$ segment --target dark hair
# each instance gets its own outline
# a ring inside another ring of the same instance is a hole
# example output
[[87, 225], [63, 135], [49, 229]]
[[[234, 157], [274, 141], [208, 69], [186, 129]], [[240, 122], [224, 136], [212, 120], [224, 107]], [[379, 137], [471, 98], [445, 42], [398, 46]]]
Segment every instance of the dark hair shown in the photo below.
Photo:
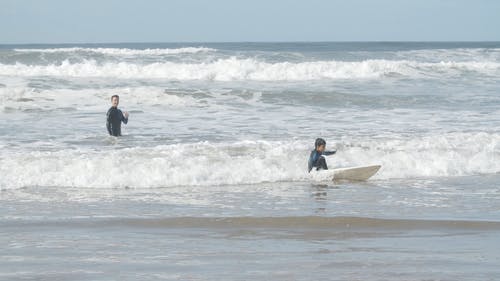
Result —
[[326, 145], [326, 141], [325, 140], [321, 138], [317, 138], [315, 141], [315, 148], [317, 148], [322, 145]]
[[112, 95], [111, 97], [111, 102], [113, 99], [114, 98], [116, 97], [118, 100], [119, 98], [119, 96], [117, 95]]

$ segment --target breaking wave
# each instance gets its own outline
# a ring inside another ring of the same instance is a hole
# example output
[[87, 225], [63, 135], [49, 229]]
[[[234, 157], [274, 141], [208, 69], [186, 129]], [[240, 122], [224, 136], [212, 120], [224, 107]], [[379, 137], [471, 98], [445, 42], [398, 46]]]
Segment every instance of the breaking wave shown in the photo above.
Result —
[[494, 62], [450, 62], [428, 63], [401, 60], [397, 61], [389, 60], [370, 60], [349, 62], [343, 61], [320, 61], [295, 63], [287, 62], [272, 63], [249, 58], [243, 59], [233, 58], [221, 59], [206, 63], [189, 63], [161, 62], [146, 64], [141, 64], [125, 62], [108, 62], [100, 63], [94, 60], [88, 60], [78, 63], [72, 63], [66, 60], [59, 64], [42, 65], [10, 64], [0, 64], [0, 75], [31, 76], [82, 77], [95, 77], [133, 79], [201, 80], [228, 81], [295, 81], [333, 79], [355, 79], [405, 76], [403, 77], [431, 77], [442, 78], [443, 75], [458, 76], [465, 73], [474, 72], [481, 74], [493, 75], [500, 74], [500, 63]]
[[[278, 142], [274, 141], [243, 141], [232, 143], [217, 143], [205, 142], [186, 144], [165, 145], [148, 148], [131, 148], [107, 151], [91, 150], [79, 150], [4, 152], [0, 156], [0, 188], [5, 189], [33, 186], [46, 186], [102, 188], [193, 186], [225, 185], [288, 181], [310, 181], [307, 171], [308, 143], [301, 141]], [[389, 139], [385, 140], [341, 141], [332, 145], [339, 149], [337, 154], [328, 158], [330, 168], [376, 164], [381, 164], [382, 168], [374, 179], [463, 176], [500, 172], [500, 135], [485, 133], [449, 133], [416, 139], [399, 140]]]
[[91, 48], [74, 47], [70, 48], [60, 48], [38, 49], [14, 49], [14, 51], [22, 53], [88, 53], [101, 54], [115, 56], [135, 56], [146, 55], [150, 56], [155, 55], [163, 55], [188, 54], [208, 52], [215, 52], [216, 49], [204, 47], [194, 47], [172, 48], [137, 49], [121, 48]]

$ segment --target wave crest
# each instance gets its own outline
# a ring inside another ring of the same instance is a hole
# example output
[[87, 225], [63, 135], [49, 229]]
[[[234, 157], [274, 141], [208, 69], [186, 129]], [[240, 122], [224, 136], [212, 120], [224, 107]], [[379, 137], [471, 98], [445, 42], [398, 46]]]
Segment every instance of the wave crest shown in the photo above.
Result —
[[91, 48], [73, 47], [71, 48], [61, 48], [39, 49], [14, 49], [15, 52], [26, 53], [88, 53], [101, 54], [115, 56], [138, 56], [142, 55], [153, 56], [164, 55], [187, 54], [210, 52], [218, 51], [216, 49], [204, 47], [194, 47], [172, 48], [137, 49], [123, 48]]
[[352, 62], [338, 61], [323, 61], [292, 63], [288, 62], [272, 63], [251, 59], [240, 59], [233, 57], [226, 59], [219, 59], [215, 61], [206, 63], [187, 63], [161, 62], [146, 64], [140, 64], [125, 62], [111, 62], [99, 63], [94, 60], [88, 60], [78, 63], [72, 63], [66, 60], [59, 64], [42, 65], [10, 64], [0, 64], [0, 75], [33, 76], [78, 77], [95, 77], [135, 79], [202, 80], [227, 81], [297, 81], [331, 79], [351, 79], [376, 78], [401, 75], [407, 77], [437, 77], [442, 78], [443, 75], [459, 75], [463, 72], [474, 72], [491, 75], [500, 73], [500, 63], [494, 62], [454, 62], [424, 63], [412, 61], [370, 60]]

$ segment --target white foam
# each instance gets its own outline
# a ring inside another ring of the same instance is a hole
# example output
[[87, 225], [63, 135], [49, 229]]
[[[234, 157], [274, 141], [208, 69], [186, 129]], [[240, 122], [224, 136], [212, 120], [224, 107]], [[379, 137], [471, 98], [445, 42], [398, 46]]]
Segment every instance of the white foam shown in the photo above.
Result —
[[93, 151], [78, 151], [66, 150], [55, 152], [41, 152], [17, 153], [4, 157], [0, 157], [0, 188], [12, 188], [28, 186], [118, 187], [161, 187], [191, 185], [215, 185], [252, 183], [298, 179], [306, 175], [303, 169], [303, 155], [298, 154], [288, 157], [294, 161], [287, 161], [282, 157], [290, 147], [286, 147], [267, 142], [261, 141], [236, 143], [227, 145], [213, 144], [205, 142], [193, 144], [161, 146], [150, 148], [138, 148], [97, 152]]
[[495, 75], [500, 75], [500, 62], [449, 62], [429, 63], [401, 60], [370, 60], [350, 62], [340, 61], [322, 61], [293, 63], [289, 62], [271, 63], [254, 59], [241, 59], [233, 57], [226, 59], [220, 59], [207, 63], [187, 63], [161, 62], [146, 64], [140, 64], [125, 62], [108, 62], [100, 63], [94, 60], [88, 60], [78, 63], [72, 63], [66, 60], [59, 64], [42, 65], [10, 64], [0, 64], [0, 75], [11, 76], [44, 76], [67, 77], [101, 77], [105, 78], [140, 79], [195, 80], [234, 81], [296, 81], [330, 79], [372, 79], [389, 76], [400, 75], [407, 77], [437, 77], [441, 78], [445, 75], [459, 75], [463, 72], [476, 72], [480, 74]]
[[[310, 143], [305, 141], [244, 141], [233, 143], [214, 143], [206, 142], [160, 146], [149, 148], [133, 148], [117, 150], [63, 150], [55, 152], [43, 151], [10, 151], [2, 150], [0, 157], [0, 188], [6, 189], [30, 186], [49, 186], [95, 188], [145, 187], [200, 186], [239, 184], [250, 184], [266, 182], [310, 180], [307, 171], [307, 159], [309, 155]], [[461, 176], [494, 173], [500, 173], [500, 134], [478, 133], [450, 133], [439, 135], [432, 135], [421, 138], [403, 139], [388, 138], [378, 139], [341, 140], [336, 143], [330, 141], [329, 146], [339, 148], [337, 155], [327, 157], [330, 168], [376, 164], [382, 164], [381, 170], [375, 175], [374, 179]]]
[[38, 49], [13, 49], [17, 52], [28, 53], [67, 53], [82, 52], [89, 53], [102, 54], [116, 56], [133, 56], [144, 55], [151, 56], [164, 55], [185, 54], [189, 54], [209, 52], [213, 52], [217, 51], [216, 49], [203, 47], [195, 47], [173, 48], [136, 49], [122, 48], [90, 48], [75, 47], [71, 48], [60, 48]]
[[351, 166], [377, 164], [381, 164], [382, 168], [375, 177], [383, 179], [394, 178], [435, 177], [460, 176], [495, 173], [500, 172], [500, 134], [482, 132], [480, 133], [450, 133], [438, 135], [432, 135], [421, 137], [414, 137], [410, 139], [390, 138], [383, 140], [367, 140], [353, 142], [347, 139], [341, 142], [346, 151], [332, 158], [331, 164], [338, 166]]

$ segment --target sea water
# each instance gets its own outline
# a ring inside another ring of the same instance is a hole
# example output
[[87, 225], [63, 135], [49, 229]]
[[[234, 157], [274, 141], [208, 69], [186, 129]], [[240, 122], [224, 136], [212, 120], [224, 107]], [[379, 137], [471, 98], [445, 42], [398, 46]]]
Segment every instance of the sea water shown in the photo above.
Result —
[[[150, 44], [0, 45], [0, 280], [500, 280], [500, 46], [497, 42], [401, 43], [366, 43], [186, 43]], [[307, 171], [307, 159], [317, 136], [327, 140], [327, 149], [337, 149], [337, 153], [327, 158], [329, 168], [379, 164], [383, 167], [369, 182], [335, 182], [311, 178]], [[107, 136], [105, 115], [114, 94], [120, 95], [120, 108], [130, 113], [129, 123], [122, 126], [122, 138]]]

